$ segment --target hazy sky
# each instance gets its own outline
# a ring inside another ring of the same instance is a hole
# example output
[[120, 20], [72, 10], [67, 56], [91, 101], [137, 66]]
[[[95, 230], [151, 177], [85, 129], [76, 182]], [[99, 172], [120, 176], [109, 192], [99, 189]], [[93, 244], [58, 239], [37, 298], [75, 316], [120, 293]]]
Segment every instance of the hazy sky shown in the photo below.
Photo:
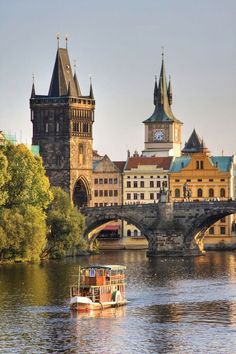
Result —
[[184, 124], [182, 129], [183, 143], [195, 128], [213, 154], [221, 154], [223, 149], [225, 155], [236, 153], [236, 0], [230, 0], [69, 0], [0, 0], [0, 36], [1, 44], [0, 67], [0, 130], [17, 134], [18, 139], [30, 143], [32, 135], [29, 106], [33, 72], [35, 76], [36, 94], [47, 94], [54, 64], [57, 46], [56, 37], [58, 31], [61, 35], [61, 47], [65, 46], [64, 37], [67, 33], [69, 37], [68, 47], [71, 63], [76, 59], [78, 76], [83, 95], [89, 94], [89, 75], [92, 75], [96, 102], [96, 111], [94, 129], [94, 148], [102, 154], [107, 154], [114, 160], [125, 160], [127, 149], [141, 151], [144, 147], [144, 126], [141, 122], [151, 115], [154, 109], [153, 102], [154, 75], [159, 75], [161, 63], [161, 47], [164, 46], [167, 75], [171, 74], [173, 91], [173, 112]]

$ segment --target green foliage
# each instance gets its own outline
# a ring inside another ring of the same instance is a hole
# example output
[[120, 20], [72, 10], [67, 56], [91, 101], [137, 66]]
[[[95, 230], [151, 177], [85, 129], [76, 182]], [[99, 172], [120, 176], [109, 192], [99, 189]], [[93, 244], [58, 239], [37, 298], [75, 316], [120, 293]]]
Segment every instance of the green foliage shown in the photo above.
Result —
[[15, 207], [11, 209], [3, 209], [0, 216], [0, 242], [1, 258], [13, 258], [18, 257], [29, 260], [39, 260], [39, 257], [45, 246], [46, 242], [46, 226], [44, 213], [39, 209], [32, 206], [28, 206], [23, 208]]
[[0, 206], [2, 205], [6, 202], [7, 196], [7, 192], [5, 188], [5, 186], [7, 179], [7, 168], [8, 164], [7, 159], [1, 151], [0, 152]]
[[9, 143], [0, 147], [0, 254], [1, 258], [13, 258], [18, 257], [31, 260], [38, 260], [46, 244], [46, 230], [45, 211], [52, 199], [52, 194], [48, 179], [45, 175], [45, 171], [42, 165], [41, 158], [34, 156], [26, 146], [22, 145], [13, 145]]
[[7, 172], [8, 176], [6, 183], [4, 185], [5, 192], [7, 193], [7, 199], [5, 205], [8, 208], [21, 205], [31, 205], [41, 209], [46, 209], [52, 199], [52, 195], [50, 191], [50, 187], [48, 179], [45, 175], [45, 171], [42, 165], [41, 158], [35, 157], [25, 145], [16, 145], [8, 144], [1, 148], [6, 158], [7, 158], [8, 164]]
[[51, 204], [47, 213], [47, 226], [48, 224], [47, 246], [44, 252], [44, 256], [59, 257], [64, 255], [68, 252], [73, 252], [77, 249], [85, 249], [85, 244], [81, 236], [83, 232], [84, 226], [84, 218], [78, 211], [71, 203], [69, 195], [60, 188], [53, 188], [52, 190], [54, 197], [53, 201]]

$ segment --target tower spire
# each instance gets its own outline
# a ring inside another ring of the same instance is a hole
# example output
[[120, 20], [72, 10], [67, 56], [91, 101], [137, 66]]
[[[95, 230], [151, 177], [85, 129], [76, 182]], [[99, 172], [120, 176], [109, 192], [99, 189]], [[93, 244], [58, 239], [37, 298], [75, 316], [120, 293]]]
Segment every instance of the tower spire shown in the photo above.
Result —
[[171, 81], [171, 77], [169, 74], [169, 82], [167, 91], [169, 103], [170, 107], [172, 104], [172, 88]]
[[34, 78], [34, 74], [32, 74], [32, 87], [31, 94], [31, 98], [35, 97], [35, 91]]
[[90, 75], [90, 90], [89, 97], [92, 99], [94, 99], [93, 89], [92, 84], [92, 78]]
[[158, 93], [157, 81], [157, 77], [155, 74], [154, 92], [154, 107], [156, 105]]

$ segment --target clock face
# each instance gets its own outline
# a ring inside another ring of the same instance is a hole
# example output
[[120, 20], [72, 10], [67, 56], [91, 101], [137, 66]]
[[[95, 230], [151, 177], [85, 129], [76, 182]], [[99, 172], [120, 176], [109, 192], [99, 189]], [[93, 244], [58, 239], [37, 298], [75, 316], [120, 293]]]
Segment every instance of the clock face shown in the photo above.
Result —
[[164, 130], [162, 129], [157, 129], [159, 130], [155, 130], [153, 134], [154, 140], [157, 141], [163, 141], [164, 139]]

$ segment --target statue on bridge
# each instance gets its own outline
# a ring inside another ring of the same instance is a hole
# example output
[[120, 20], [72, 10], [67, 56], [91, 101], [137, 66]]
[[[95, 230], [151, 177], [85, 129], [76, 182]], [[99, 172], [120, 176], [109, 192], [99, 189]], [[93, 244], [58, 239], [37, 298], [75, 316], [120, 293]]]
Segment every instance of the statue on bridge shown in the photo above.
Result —
[[189, 201], [190, 201], [192, 194], [192, 192], [190, 188], [188, 183], [186, 181], [183, 186], [183, 190], [184, 200]]

